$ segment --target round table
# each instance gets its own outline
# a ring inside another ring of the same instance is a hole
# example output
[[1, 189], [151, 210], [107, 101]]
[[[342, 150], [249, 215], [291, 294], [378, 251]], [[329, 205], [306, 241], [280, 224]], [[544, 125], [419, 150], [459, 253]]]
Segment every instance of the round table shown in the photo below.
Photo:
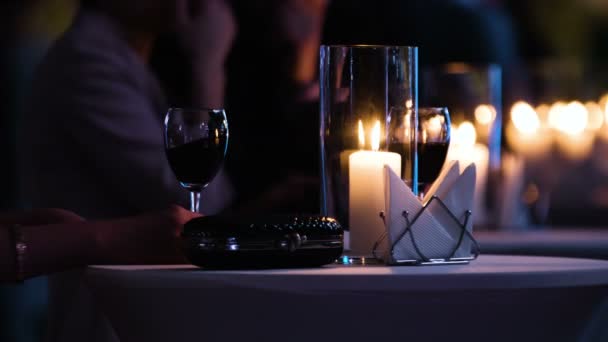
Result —
[[86, 272], [86, 281], [100, 307], [108, 318], [121, 341], [361, 341], [559, 341], [594, 340], [606, 332], [608, 289], [608, 261], [563, 258], [483, 255], [469, 265], [388, 267], [384, 266], [331, 266], [313, 269], [221, 271], [202, 270], [189, 265], [163, 266], [91, 266]]

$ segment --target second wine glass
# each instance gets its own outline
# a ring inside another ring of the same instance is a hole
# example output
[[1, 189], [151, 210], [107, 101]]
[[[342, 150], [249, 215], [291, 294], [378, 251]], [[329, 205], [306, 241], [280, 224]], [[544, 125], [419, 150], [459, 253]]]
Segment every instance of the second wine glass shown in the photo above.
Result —
[[200, 206], [200, 193], [214, 178], [222, 166], [227, 149], [229, 133], [226, 112], [222, 109], [200, 109], [170, 108], [166, 115], [164, 124], [165, 128], [165, 145], [167, 158], [172, 169], [182, 187], [190, 191], [190, 211], [199, 212]]
[[451, 126], [449, 113], [447, 108], [443, 107], [424, 107], [419, 109], [418, 124], [418, 181], [419, 197], [423, 198], [427, 190], [430, 186], [438, 177], [445, 162], [447, 156], [451, 135]]

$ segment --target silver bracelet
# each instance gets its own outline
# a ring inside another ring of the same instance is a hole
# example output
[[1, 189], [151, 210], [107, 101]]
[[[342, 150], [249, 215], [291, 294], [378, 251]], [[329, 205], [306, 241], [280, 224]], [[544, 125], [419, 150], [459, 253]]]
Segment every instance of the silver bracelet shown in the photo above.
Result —
[[24, 235], [19, 224], [15, 224], [9, 227], [9, 231], [11, 242], [14, 247], [14, 255], [15, 257], [14, 262], [15, 276], [18, 281], [23, 281], [25, 278], [25, 272], [24, 268], [25, 258], [27, 250], [27, 245], [24, 238]]

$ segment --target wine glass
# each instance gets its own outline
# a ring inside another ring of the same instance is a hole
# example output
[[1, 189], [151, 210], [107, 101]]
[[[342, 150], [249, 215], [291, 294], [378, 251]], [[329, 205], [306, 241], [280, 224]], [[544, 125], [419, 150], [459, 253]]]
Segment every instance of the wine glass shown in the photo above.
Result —
[[190, 211], [199, 213], [200, 203], [200, 193], [215, 177], [223, 163], [227, 148], [229, 133], [226, 115], [223, 109], [203, 109], [169, 108], [164, 121], [166, 154], [170, 165], [181, 186], [190, 191]]
[[430, 186], [438, 177], [445, 162], [447, 156], [451, 133], [450, 115], [447, 108], [443, 107], [424, 107], [419, 109], [418, 122], [418, 138], [417, 142], [418, 146], [418, 186], [420, 199], [424, 198], [424, 195]]

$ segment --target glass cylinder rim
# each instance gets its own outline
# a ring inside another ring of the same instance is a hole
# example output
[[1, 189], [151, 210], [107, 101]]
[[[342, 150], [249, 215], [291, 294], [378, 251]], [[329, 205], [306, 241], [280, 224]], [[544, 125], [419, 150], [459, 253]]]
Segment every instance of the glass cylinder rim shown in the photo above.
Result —
[[423, 110], [427, 111], [431, 110], [435, 110], [440, 111], [445, 110], [449, 112], [449, 108], [446, 106], [419, 106], [418, 109], [419, 111]]
[[363, 48], [361, 49], [367, 48], [371, 49], [388, 48], [411, 49], [418, 49], [418, 46], [396, 45], [387, 45], [365, 44], [322, 44], [320, 49], [331, 48]]
[[167, 111], [167, 112], [178, 111], [184, 112], [205, 111], [210, 112], [208, 111], [217, 112], [225, 112], [225, 108], [217, 108], [197, 107], [169, 107]]

